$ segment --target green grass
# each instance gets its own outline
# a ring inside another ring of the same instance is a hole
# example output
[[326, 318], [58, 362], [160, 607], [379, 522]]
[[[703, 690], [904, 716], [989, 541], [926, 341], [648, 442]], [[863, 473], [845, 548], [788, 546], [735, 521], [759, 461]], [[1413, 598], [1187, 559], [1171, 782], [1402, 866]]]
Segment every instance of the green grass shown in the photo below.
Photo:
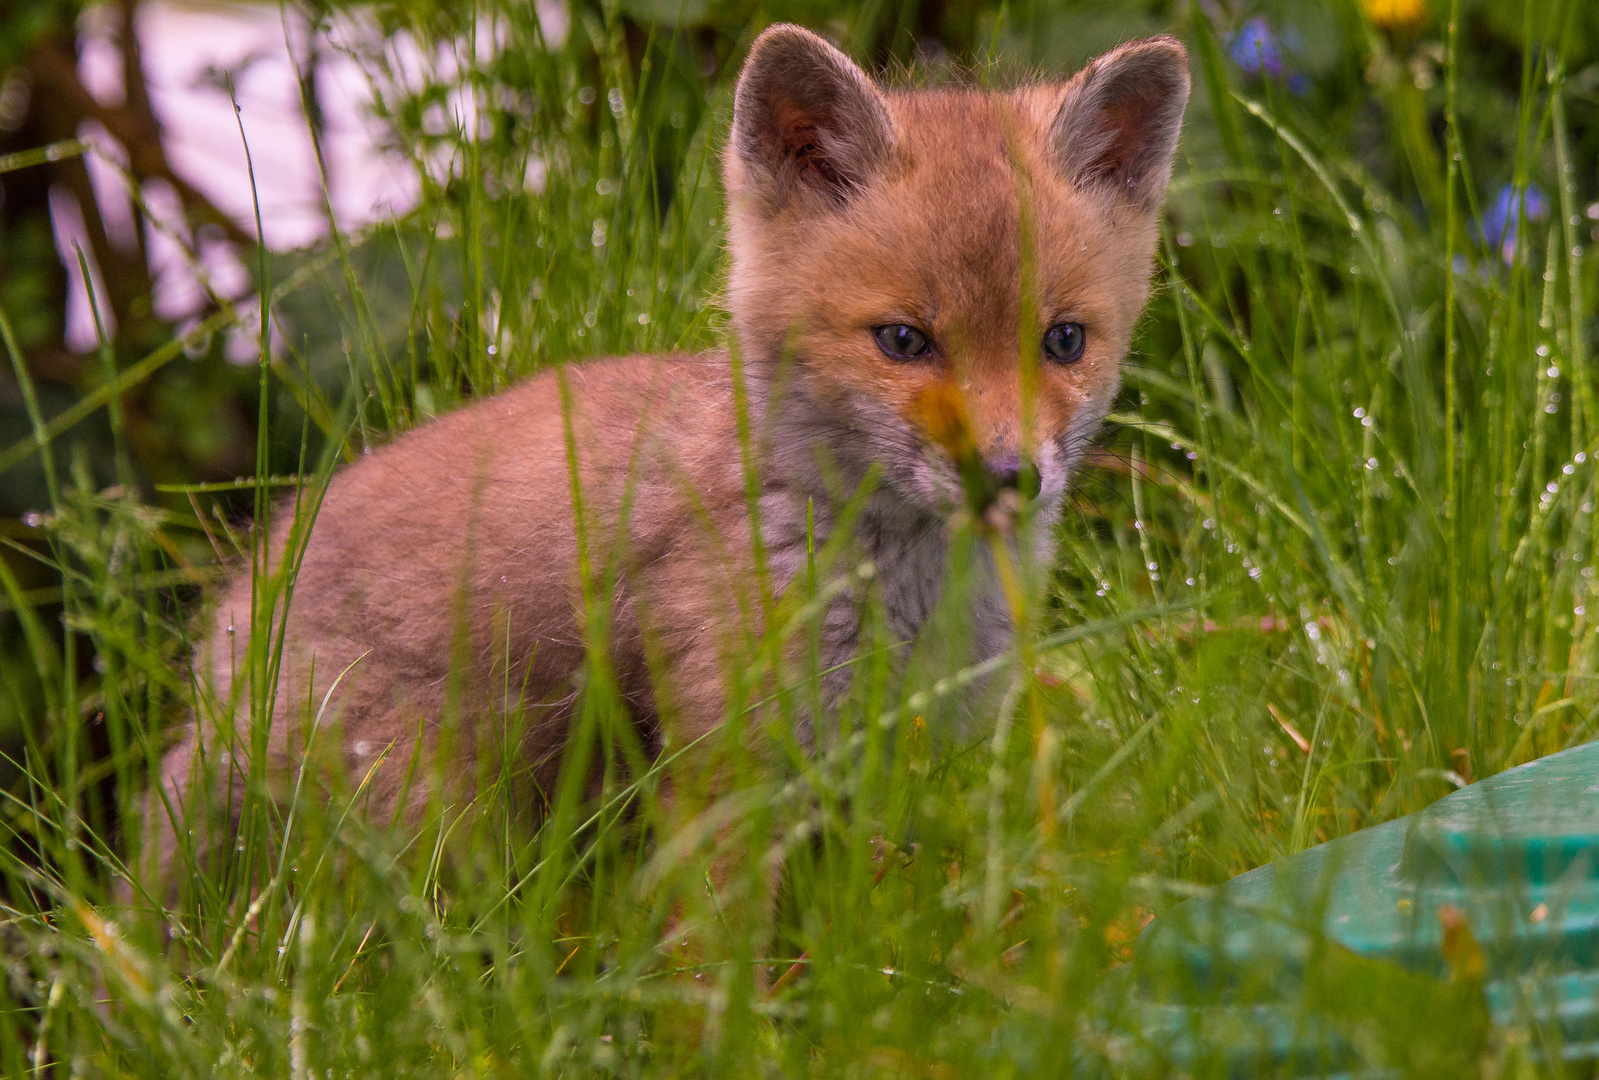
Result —
[[[986, 724], [965, 738], [941, 737], [929, 672], [898, 681], [879, 629], [859, 660], [850, 696], [815, 753], [747, 757], [729, 739], [731, 827], [661, 836], [655, 773], [607, 768], [597, 798], [573, 773], [549, 796], [547, 813], [515, 804], [503, 776], [487, 777], [472, 803], [436, 804], [419, 831], [363, 819], [355, 781], [325, 797], [312, 776], [290, 807], [252, 794], [239, 846], [168, 911], [145, 894], [132, 910], [113, 901], [164, 734], [193, 707], [186, 663], [202, 586], [218, 579], [219, 557], [249, 560], [260, 535], [241, 526], [282, 491], [147, 491], [123, 447], [124, 485], [96, 491], [87, 465], [49, 475], [50, 514], [6, 555], [47, 562], [62, 589], [27, 592], [0, 560], [0, 590], [25, 639], [32, 670], [0, 671], [0, 687], [32, 715], [0, 813], [5, 828], [0, 1069], [9, 1075], [1050, 1075], [1102, 1063], [1112, 1072], [1163, 1074], [1168, 1065], [1136, 1035], [1128, 945], [1148, 916], [1247, 868], [1417, 809], [1464, 780], [1591, 738], [1599, 727], [1595, 506], [1599, 405], [1589, 339], [1599, 264], [1588, 251], [1592, 88], [1563, 81], [1592, 48], [1576, 20], [1577, 5], [1527, 14], [1519, 88], [1495, 97], [1491, 73], [1448, 61], [1427, 94], [1368, 73], [1414, 46], [1363, 23], [1357, 8], [1294, 9], [1315, 34], [1313, 89], [1248, 80], [1231, 66], [1218, 30], [1189, 15], [1196, 87], [1152, 301], [1103, 455], [1079, 480], [1057, 567], [1035, 568], [1020, 649]], [[560, 50], [537, 43], [537, 24], [521, 7], [494, 13], [508, 47], [426, 87], [387, 84], [380, 57], [367, 57], [400, 141], [426, 179], [422, 206], [404, 221], [344, 236], [323, 251], [263, 259], [259, 275], [287, 344], [260, 372], [258, 475], [306, 475], [309, 501], [329, 470], [369, 443], [561, 360], [715, 344], [721, 332], [716, 296], [723, 269], [714, 155], [726, 126], [731, 62], [754, 26], [725, 30], [713, 77], [687, 34], [659, 27], [646, 45], [598, 12], [576, 18]], [[1100, 15], [1028, 9], [982, 23], [996, 69], [1060, 68], [1054, 43]], [[1523, 229], [1509, 264], [1477, 243], [1475, 221], [1498, 182], [1539, 180], [1554, 212]], [[1479, 1057], [1484, 1075], [1521, 1075], [1538, 1031], [1501, 1032], [1480, 1049], [1468, 1009], [1428, 1020], [1425, 1045]], [[1386, 1036], [1418, 1020], [1397, 1004], [1337, 1021], [1379, 1035], [1359, 1041], [1368, 1065], [1405, 1071], [1458, 1067], [1409, 1056]], [[583, 752], [625, 758], [626, 718], [593, 670], [574, 740]], [[718, 841], [744, 860], [782, 859], [784, 890], [773, 924], [751, 899], [758, 868], [707, 888]], [[756, 713], [772, 686], [747, 679], [734, 727], [754, 714], [782, 731], [813, 672], [792, 673], [794, 693]], [[383, 9], [423, 43], [459, 40], [472, 24], [421, 6]], [[1381, 977], [1359, 968], [1290, 1007], [1334, 1017]], [[447, 90], [476, 94], [487, 121], [470, 140], [448, 124]], [[880, 12], [819, 14], [859, 48]], [[1204, 1031], [1194, 1073], [1217, 1074], [1227, 1034]], [[751, 642], [751, 664], [777, 653], [775, 640]]]

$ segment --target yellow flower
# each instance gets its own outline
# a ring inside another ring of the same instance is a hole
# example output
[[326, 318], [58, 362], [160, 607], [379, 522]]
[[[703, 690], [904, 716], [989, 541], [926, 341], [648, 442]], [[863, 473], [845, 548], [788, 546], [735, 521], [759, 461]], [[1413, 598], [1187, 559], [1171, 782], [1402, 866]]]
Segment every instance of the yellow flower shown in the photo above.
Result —
[[1410, 25], [1420, 22], [1426, 15], [1426, 0], [1361, 0], [1362, 7], [1373, 24], [1387, 28], [1403, 25]]
[[960, 390], [950, 381], [941, 381], [928, 386], [917, 396], [916, 409], [923, 428], [931, 442], [943, 449], [957, 466], [977, 454], [977, 448]]

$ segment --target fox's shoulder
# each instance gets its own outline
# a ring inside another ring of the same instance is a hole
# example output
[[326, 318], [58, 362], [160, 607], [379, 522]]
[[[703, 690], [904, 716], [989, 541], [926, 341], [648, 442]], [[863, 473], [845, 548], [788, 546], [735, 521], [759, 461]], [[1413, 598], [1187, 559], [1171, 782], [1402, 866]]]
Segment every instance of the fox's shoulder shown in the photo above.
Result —
[[[599, 432], [621, 425], [630, 428], [645, 420], [655, 423], [706, 422], [724, 416], [731, 420], [732, 382], [728, 358], [723, 352], [632, 355], [572, 365], [564, 369], [573, 409]], [[559, 372], [551, 371], [531, 380], [526, 389], [528, 408], [543, 409], [551, 399], [560, 405]]]

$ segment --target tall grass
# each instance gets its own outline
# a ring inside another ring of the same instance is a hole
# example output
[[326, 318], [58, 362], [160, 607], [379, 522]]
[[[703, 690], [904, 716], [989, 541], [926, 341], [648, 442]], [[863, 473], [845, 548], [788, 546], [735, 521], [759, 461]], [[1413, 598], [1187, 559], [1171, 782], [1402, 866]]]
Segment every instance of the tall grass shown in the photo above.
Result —
[[[609, 353], [707, 347], [719, 340], [720, 202], [714, 177], [736, 47], [706, 76], [704, 43], [666, 28], [631, 43], [614, 15], [579, 14], [563, 43], [547, 43], [531, 10], [383, 8], [380, 17], [438, 63], [420, 74], [351, 31], [425, 190], [414, 214], [302, 256], [263, 258], [258, 282], [285, 344], [262, 365], [257, 476], [278, 481], [143, 492], [131, 467], [121, 487], [95, 491], [86, 468], [52, 476], [44, 546], [10, 550], [48, 563], [64, 583], [52, 596], [24, 592], [1, 561], [0, 582], [46, 692], [7, 790], [0, 1067], [8, 1074], [229, 1075], [1008, 1075], [1169, 1069], [1124, 961], [1148, 916], [1238, 871], [1423, 806], [1464, 782], [1591, 737], [1599, 721], [1599, 646], [1592, 619], [1599, 408], [1588, 341], [1595, 274], [1572, 163], [1564, 13], [1529, 19], [1520, 104], [1506, 159], [1479, 164], [1465, 153], [1453, 40], [1443, 68], [1449, 106], [1442, 150], [1395, 124], [1386, 176], [1286, 83], [1243, 79], [1197, 8], [1179, 28], [1193, 48], [1197, 91], [1151, 304], [1103, 452], [1080, 481], [1045, 588], [1021, 591], [1024, 634], [978, 727], [941, 727], [941, 705], [972, 672], [895, 667], [886, 626], [872, 615], [845, 704], [818, 720], [817, 751], [744, 756], [726, 741], [736, 788], [690, 829], [665, 835], [655, 769], [628, 759], [626, 716], [595, 661], [572, 745], [604, 766], [598, 792], [574, 766], [538, 808], [521, 804], [507, 776], [487, 776], [470, 803], [438, 801], [418, 828], [364, 818], [359, 777], [325, 791], [310, 772], [287, 807], [253, 786], [240, 840], [173, 902], [136, 863], [146, 789], [173, 724], [216, 710], [186, 666], [201, 590], [225, 565], [257, 567], [257, 725], [289, 574], [264, 569], [248, 518], [310, 509], [331, 469], [396, 431], [562, 361]], [[772, 702], [782, 624], [751, 647], [732, 722], [802, 716], [815, 671], [798, 670]], [[1552, 192], [1548, 221], [1521, 220], [1507, 252], [1478, 239], [1488, 169]], [[1040, 60], [1042, 14], [992, 24], [993, 72]], [[1431, 1016], [1423, 1042], [1477, 1054], [1471, 1012]], [[1352, 6], [1339, 16], [1353, 72], [1388, 47]], [[1196, 1071], [1220, 1071], [1236, 1029], [1198, 1030]], [[1389, 1039], [1359, 1043], [1370, 1067], [1421, 1068]], [[1523, 1068], [1515, 1036], [1481, 1051], [1487, 1073]], [[813, 578], [795, 585], [787, 633], [806, 634]], [[1415, 1016], [1380, 1000], [1349, 1023], [1396, 1024]], [[776, 915], [759, 903], [765, 864], [783, 868]], [[1391, 984], [1357, 969], [1342, 1000]], [[1402, 118], [1406, 89], [1371, 90]], [[835, 23], [847, 42], [881, 13]], [[1308, 990], [1299, 1008], [1317, 1018], [1333, 1006]], [[731, 848], [746, 870], [714, 886]], [[37, 443], [64, 438], [35, 410]]]

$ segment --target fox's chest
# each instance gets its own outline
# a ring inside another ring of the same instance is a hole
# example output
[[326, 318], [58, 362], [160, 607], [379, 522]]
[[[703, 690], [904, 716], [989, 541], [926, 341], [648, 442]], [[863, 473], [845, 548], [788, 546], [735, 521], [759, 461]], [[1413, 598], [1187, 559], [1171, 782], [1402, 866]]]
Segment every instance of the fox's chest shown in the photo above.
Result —
[[[836, 591], [824, 611], [819, 631], [822, 669], [835, 673], [830, 679], [839, 694], [848, 687], [850, 662], [861, 649], [864, 623], [877, 610], [897, 651], [940, 655], [939, 664], [955, 668], [992, 658], [1011, 644], [1011, 619], [995, 574], [991, 555], [983, 544], [952, 544], [946, 522], [932, 517], [867, 513], [859, 519], [841, 557], [830, 567]], [[805, 532], [782, 526], [804, 521], [803, 514], [768, 505], [766, 536], [779, 580], [793, 581], [806, 571]], [[814, 542], [819, 549], [829, 540], [833, 522], [825, 518], [812, 523]]]

